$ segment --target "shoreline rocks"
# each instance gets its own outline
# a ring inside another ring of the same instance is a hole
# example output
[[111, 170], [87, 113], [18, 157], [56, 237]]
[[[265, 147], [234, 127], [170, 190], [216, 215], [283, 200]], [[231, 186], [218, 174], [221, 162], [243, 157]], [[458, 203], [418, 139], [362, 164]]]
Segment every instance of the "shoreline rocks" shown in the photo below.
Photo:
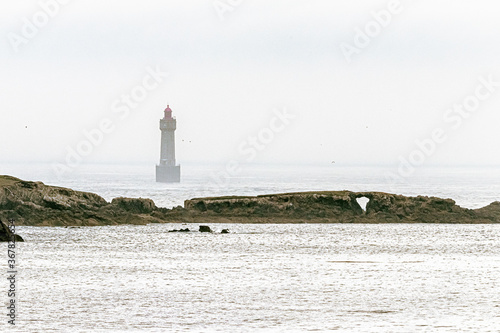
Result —
[[[0, 176], [0, 219], [14, 218], [16, 225], [57, 226], [87, 226], [129, 224], [170, 223], [195, 223], [204, 226], [215, 223], [500, 223], [500, 202], [496, 201], [487, 206], [477, 209], [469, 209], [458, 206], [454, 200], [423, 196], [412, 197], [380, 192], [329, 191], [275, 194], [255, 196], [237, 196], [189, 199], [185, 201], [184, 206], [170, 209], [157, 207], [151, 199], [137, 198], [115, 198], [109, 203], [97, 194], [72, 190], [67, 188], [46, 185], [41, 182], [31, 182], [8, 176]], [[363, 198], [367, 206], [362, 208], [357, 201]]]

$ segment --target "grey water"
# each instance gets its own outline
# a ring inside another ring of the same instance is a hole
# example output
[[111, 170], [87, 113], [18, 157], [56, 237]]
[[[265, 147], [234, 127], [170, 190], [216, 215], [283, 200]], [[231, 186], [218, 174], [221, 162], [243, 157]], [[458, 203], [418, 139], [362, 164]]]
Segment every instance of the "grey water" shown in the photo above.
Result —
[[[26, 332], [115, 332], [128, 331], [165, 332], [251, 332], [328, 331], [353, 332], [500, 332], [500, 225], [400, 224], [268, 224], [229, 224], [211, 225], [215, 233], [168, 233], [169, 229], [189, 228], [197, 231], [198, 225], [167, 224], [137, 225], [74, 228], [18, 226], [17, 230], [27, 241], [17, 244], [18, 262], [17, 324], [13, 331]], [[152, 197], [158, 206], [171, 207], [182, 204], [183, 200], [206, 195], [246, 195], [313, 190], [385, 191], [410, 195], [433, 195], [452, 198], [464, 207], [477, 208], [499, 199], [500, 174], [498, 169], [432, 168], [417, 172], [400, 183], [388, 183], [383, 168], [329, 167], [256, 167], [243, 169], [238, 175], [223, 176], [224, 167], [187, 166], [183, 168], [183, 182], [179, 184], [158, 184], [154, 182], [154, 166], [85, 166], [64, 177], [57, 177], [45, 166], [2, 166], [2, 173], [26, 179], [98, 193], [108, 200], [116, 196]], [[7, 280], [3, 278], [0, 286], [6, 302]], [[1, 330], [11, 329], [4, 315]], [[219, 234], [223, 228], [229, 228], [231, 234]]]
[[[347, 332], [499, 332], [500, 325], [500, 225], [379, 224], [375, 225], [310, 224], [282, 225], [237, 224], [212, 226], [216, 233], [167, 233], [169, 229], [180, 228], [176, 223], [141, 226], [115, 226], [76, 228], [19, 227], [19, 231], [28, 241], [17, 248], [20, 254], [18, 330], [24, 332], [116, 331], [182, 332], [334, 331]], [[231, 234], [219, 234], [221, 228], [230, 228]]]

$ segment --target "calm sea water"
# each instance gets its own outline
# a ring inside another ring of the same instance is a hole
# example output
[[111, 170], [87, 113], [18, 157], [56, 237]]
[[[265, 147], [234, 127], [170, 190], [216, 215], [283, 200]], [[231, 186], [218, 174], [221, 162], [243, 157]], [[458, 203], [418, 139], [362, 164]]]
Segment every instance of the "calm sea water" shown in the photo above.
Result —
[[23, 332], [120, 331], [180, 332], [197, 331], [253, 332], [265, 331], [413, 332], [499, 332], [500, 325], [500, 225], [427, 225], [423, 224], [375, 225], [260, 225], [252, 224], [212, 225], [216, 232], [228, 227], [232, 234], [170, 233], [166, 231], [182, 225], [165, 225], [64, 228], [20, 227], [19, 231], [28, 241], [17, 248], [20, 255], [18, 330]]
[[[170, 229], [187, 227], [197, 231], [198, 225], [157, 224], [144, 226], [112, 226], [79, 228], [17, 227], [27, 243], [18, 244], [18, 321], [15, 332], [79, 332], [102, 331], [198, 332], [321, 331], [357, 332], [500, 332], [500, 225], [447, 225], [431, 224], [361, 225], [266, 225], [248, 224], [212, 225], [217, 233], [167, 233]], [[155, 184], [152, 166], [88, 166], [58, 179], [46, 166], [1, 166], [1, 173], [97, 193], [108, 199], [119, 196], [154, 198], [158, 206], [174, 207], [190, 197], [231, 194], [243, 195], [312, 190], [328, 190], [383, 191], [413, 195], [421, 194], [452, 198], [465, 207], [476, 208], [500, 199], [500, 174], [498, 169], [424, 169], [401, 184], [387, 183], [382, 168], [274, 167], [244, 169], [236, 178], [213, 180], [213, 176], [225, 171], [222, 167], [185, 166], [182, 184]], [[6, 305], [7, 281], [2, 278], [0, 289]], [[0, 330], [10, 329], [5, 315]], [[232, 233], [224, 235], [217, 232], [228, 227]]]

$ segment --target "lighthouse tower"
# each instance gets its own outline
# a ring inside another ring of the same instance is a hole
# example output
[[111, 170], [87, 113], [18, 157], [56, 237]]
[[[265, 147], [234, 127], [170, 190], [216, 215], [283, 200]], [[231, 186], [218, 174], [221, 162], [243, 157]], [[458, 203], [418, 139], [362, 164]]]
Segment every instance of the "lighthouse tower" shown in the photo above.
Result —
[[172, 117], [172, 111], [168, 105], [164, 112], [164, 118], [160, 119], [161, 141], [160, 164], [156, 166], [156, 182], [180, 182], [180, 166], [176, 165], [175, 154], [175, 141], [176, 119]]

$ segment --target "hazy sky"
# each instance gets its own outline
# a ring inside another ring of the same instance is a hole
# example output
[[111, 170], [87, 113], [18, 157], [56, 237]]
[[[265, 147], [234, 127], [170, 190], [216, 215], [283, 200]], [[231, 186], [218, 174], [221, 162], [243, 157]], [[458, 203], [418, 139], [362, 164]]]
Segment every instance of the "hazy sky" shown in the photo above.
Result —
[[[160, 139], [158, 123], [168, 102], [177, 118], [177, 162], [225, 162], [231, 160], [262, 163], [375, 164], [398, 165], [402, 158], [416, 164], [477, 165], [500, 165], [500, 159], [500, 36], [499, 3], [494, 1], [441, 1], [437, 0], [375, 1], [330, 0], [318, 1], [205, 0], [201, 1], [54, 0], [26, 1], [2, 1], [0, 5], [0, 74], [0, 161], [15, 161], [64, 163], [69, 151], [80, 151], [81, 162], [158, 162]], [[84, 131], [93, 133], [93, 142], [85, 136]]]

